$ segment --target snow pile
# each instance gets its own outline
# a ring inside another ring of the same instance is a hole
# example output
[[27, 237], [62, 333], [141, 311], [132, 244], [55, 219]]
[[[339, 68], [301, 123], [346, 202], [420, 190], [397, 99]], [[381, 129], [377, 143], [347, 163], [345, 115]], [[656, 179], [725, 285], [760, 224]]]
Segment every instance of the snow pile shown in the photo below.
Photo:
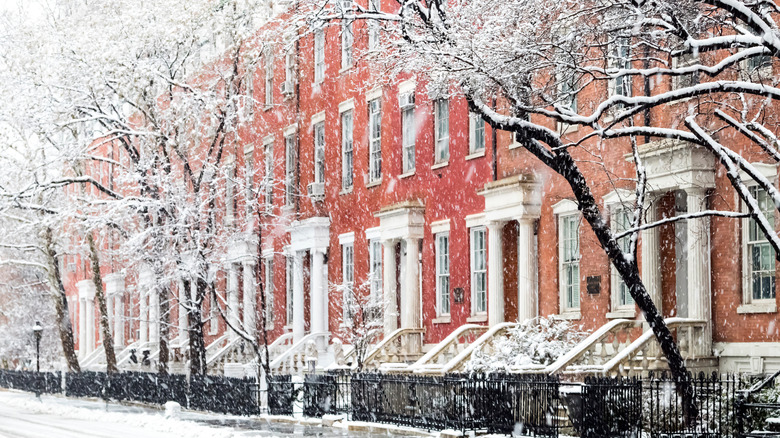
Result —
[[26, 395], [19, 397], [15, 392], [0, 392], [0, 401], [3, 405], [18, 408], [30, 413], [50, 415], [56, 417], [87, 421], [91, 423], [112, 424], [126, 424], [134, 429], [142, 429], [151, 432], [174, 436], [179, 436], [191, 438], [227, 438], [236, 436], [235, 432], [229, 429], [221, 429], [165, 417], [161, 414], [108, 412], [62, 404], [55, 399], [44, 396], [40, 401]]
[[484, 346], [474, 352], [466, 366], [467, 371], [474, 372], [508, 371], [512, 369], [534, 368], [549, 365], [584, 339], [588, 334], [582, 331], [579, 326], [575, 326], [569, 321], [551, 316], [549, 317], [539, 317], [519, 323], [517, 327], [508, 330], [508, 336], [501, 338], [492, 344], [490, 350], [486, 351]]

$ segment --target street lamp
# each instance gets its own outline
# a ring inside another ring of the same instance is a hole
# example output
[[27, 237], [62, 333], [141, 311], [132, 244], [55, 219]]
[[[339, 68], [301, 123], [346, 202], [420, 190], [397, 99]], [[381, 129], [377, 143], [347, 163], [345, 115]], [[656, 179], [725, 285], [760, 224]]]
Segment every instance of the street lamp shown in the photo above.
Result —
[[37, 320], [33, 328], [33, 332], [35, 337], [36, 345], [36, 368], [37, 372], [40, 372], [40, 342], [42, 334], [43, 328]]

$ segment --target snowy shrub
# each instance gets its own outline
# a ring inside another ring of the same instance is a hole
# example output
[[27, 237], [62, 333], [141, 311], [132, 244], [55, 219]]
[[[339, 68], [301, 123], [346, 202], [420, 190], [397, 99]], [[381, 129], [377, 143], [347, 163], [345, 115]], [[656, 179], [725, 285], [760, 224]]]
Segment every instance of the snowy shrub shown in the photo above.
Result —
[[552, 316], [548, 317], [539, 317], [519, 323], [517, 327], [510, 329], [507, 336], [499, 339], [492, 344], [489, 350], [484, 346], [474, 352], [466, 367], [469, 372], [507, 371], [511, 368], [532, 368], [544, 366], [551, 364], [585, 338], [588, 334], [580, 330], [580, 326], [575, 326], [569, 321]]

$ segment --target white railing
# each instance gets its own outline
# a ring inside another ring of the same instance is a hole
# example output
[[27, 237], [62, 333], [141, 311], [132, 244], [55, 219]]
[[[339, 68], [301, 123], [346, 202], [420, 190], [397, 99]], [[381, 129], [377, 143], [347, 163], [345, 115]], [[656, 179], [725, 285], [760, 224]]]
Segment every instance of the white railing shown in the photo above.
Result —
[[81, 361], [80, 366], [81, 368], [86, 369], [90, 367], [98, 365], [101, 357], [105, 358], [105, 353], [104, 346], [102, 345], [94, 350]]
[[402, 328], [396, 330], [382, 340], [370, 351], [366, 355], [363, 361], [364, 369], [378, 369], [382, 364], [391, 363], [397, 364], [403, 363], [409, 358], [419, 353], [419, 351], [411, 351], [412, 337], [420, 337], [414, 341], [420, 346], [422, 345], [422, 336], [426, 330], [422, 328]]
[[546, 374], [554, 374], [562, 371], [571, 372], [581, 372], [585, 373], [600, 370], [602, 365], [608, 361], [631, 343], [631, 335], [630, 331], [642, 325], [641, 321], [621, 319], [617, 319], [609, 322], [590, 335], [571, 350], [543, 370]]
[[410, 371], [417, 373], [433, 372], [437, 372], [451, 360], [456, 357], [473, 343], [478, 335], [481, 335], [488, 330], [487, 326], [472, 324], [466, 324], [461, 326], [436, 345], [427, 353], [416, 362], [409, 366]]
[[312, 333], [304, 337], [298, 342], [293, 345], [277, 358], [271, 361], [270, 367], [271, 373], [292, 374], [301, 374], [305, 369], [307, 360], [312, 359], [318, 362], [319, 358], [319, 353], [316, 346], [319, 339], [324, 340], [323, 345], [327, 345], [331, 334], [325, 331], [320, 333]]
[[445, 364], [435, 369], [430, 369], [423, 371], [419, 371], [419, 373], [442, 374], [453, 372], [462, 371], [476, 350], [489, 354], [494, 352], [496, 342], [506, 335], [510, 329], [517, 327], [517, 323], [506, 322], [497, 324], [491, 327], [478, 338]]

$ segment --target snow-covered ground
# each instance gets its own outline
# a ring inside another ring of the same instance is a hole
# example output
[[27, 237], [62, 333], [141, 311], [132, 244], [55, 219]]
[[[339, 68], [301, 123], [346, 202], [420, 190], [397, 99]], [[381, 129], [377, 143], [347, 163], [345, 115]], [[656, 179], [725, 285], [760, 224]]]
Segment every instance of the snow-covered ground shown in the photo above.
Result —
[[336, 428], [327, 428], [289, 424], [270, 423], [263, 419], [257, 419], [182, 411], [178, 418], [166, 418], [163, 411], [145, 407], [124, 405], [93, 400], [71, 399], [57, 396], [43, 395], [40, 400], [30, 393], [0, 390], [0, 438], [80, 438], [84, 437], [115, 438], [127, 437], [166, 438], [176, 437], [199, 438], [295, 436], [314, 435], [321, 437], [369, 436], [368, 434]]

